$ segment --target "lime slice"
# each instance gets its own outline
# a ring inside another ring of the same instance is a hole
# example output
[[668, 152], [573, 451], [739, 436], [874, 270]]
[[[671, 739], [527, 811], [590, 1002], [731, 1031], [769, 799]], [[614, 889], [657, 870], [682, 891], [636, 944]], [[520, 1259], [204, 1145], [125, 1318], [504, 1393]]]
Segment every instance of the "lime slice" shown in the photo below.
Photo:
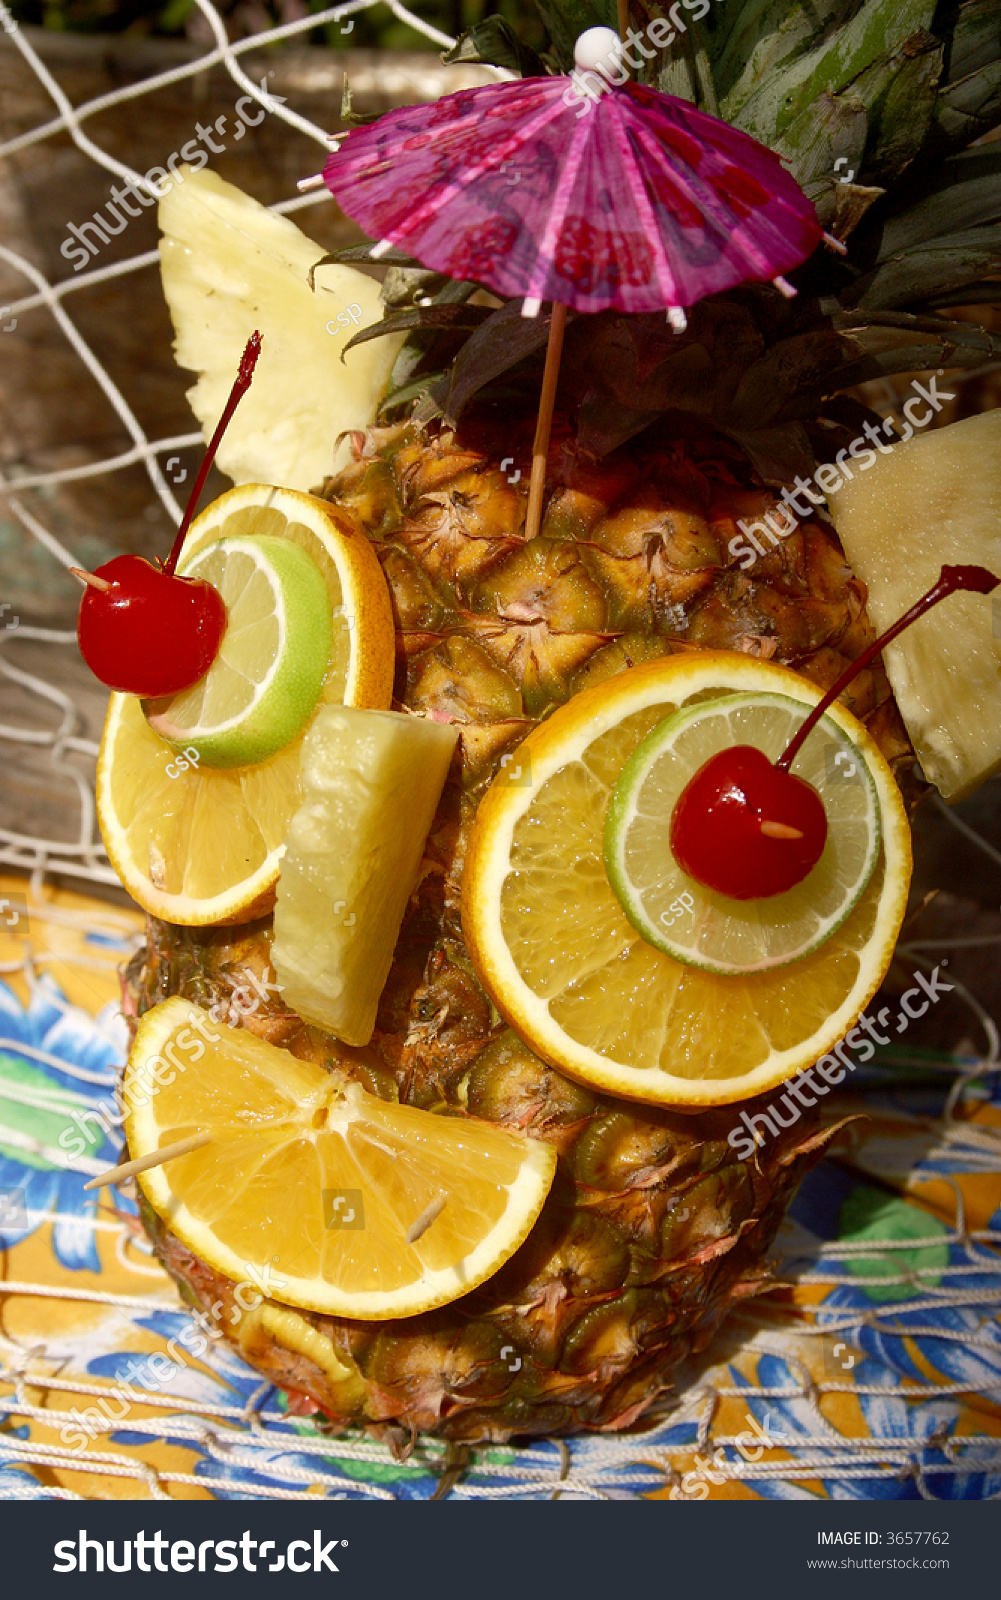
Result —
[[287, 1005], [349, 1045], [367, 1045], [373, 1031], [378, 1003], [387, 979], [406, 906], [419, 873], [425, 843], [444, 786], [457, 737], [456, 728], [414, 716], [330, 706], [320, 709], [304, 741], [301, 776], [304, 802], [291, 821], [278, 887], [271, 954]]
[[[840, 705], [830, 708], [830, 720], [863, 751], [878, 797], [884, 848], [853, 913], [790, 973], [785, 966], [733, 976], [679, 963], [635, 931], [612, 887], [604, 861], [604, 829], [616, 783], [636, 749], [666, 718], [692, 705], [711, 710], [728, 694], [775, 694], [794, 701], [801, 716], [816, 706], [821, 691], [792, 670], [730, 650], [693, 650], [635, 666], [580, 691], [533, 729], [517, 751], [528, 783], [494, 778], [473, 821], [462, 871], [462, 929], [477, 975], [497, 1009], [539, 1057], [596, 1091], [661, 1106], [723, 1106], [761, 1094], [813, 1064], [847, 1034], [889, 971], [905, 909], [911, 874], [910, 826], [891, 769], [866, 729]], [[835, 757], [852, 752], [838, 741], [829, 765], [848, 782], [856, 777]]]
[[[271, 911], [290, 818], [301, 802], [299, 771], [303, 732], [266, 760], [232, 770], [191, 763], [153, 730], [137, 697], [115, 692], [110, 696], [97, 767], [96, 795], [98, 824], [111, 862], [128, 894], [152, 916], [182, 926], [243, 923]], [[189, 530], [182, 552], [181, 571], [190, 570], [195, 558], [222, 539], [269, 537], [294, 546], [316, 564], [324, 580], [333, 633], [330, 660], [319, 703], [381, 708], [390, 705], [395, 664], [393, 616], [389, 590], [373, 545], [326, 504], [308, 495], [270, 485], [248, 484], [229, 490], [201, 512]]]
[[673, 808], [686, 784], [713, 754], [735, 745], [753, 745], [777, 759], [810, 710], [780, 693], [751, 692], [698, 701], [663, 721], [643, 740], [623, 768], [607, 812], [604, 852], [607, 875], [628, 919], [644, 939], [679, 962], [721, 974], [759, 972], [793, 962], [815, 950], [835, 932], [856, 905], [879, 860], [881, 840], [880, 808], [875, 783], [860, 749], [839, 723], [826, 715], [806, 741], [791, 769], [819, 792], [828, 817], [828, 835], [823, 855], [808, 876], [791, 890], [765, 898], [740, 901], [708, 889], [680, 870], [668, 843]]
[[[695, 706], [713, 713], [724, 696], [777, 699], [776, 732], [761, 742], [777, 755], [787, 734], [822, 698], [819, 689], [791, 669], [736, 652], [697, 649], [628, 668], [576, 694], [533, 729], [516, 754], [528, 781], [511, 782], [500, 772], [479, 804], [464, 855], [461, 913], [464, 938], [478, 977], [496, 1009], [534, 1052], [561, 1072], [606, 1095], [683, 1108], [721, 1106], [762, 1094], [816, 1062], [850, 1031], [890, 968], [906, 907], [912, 868], [910, 827], [892, 771], [867, 730], [840, 705], [830, 707], [830, 719], [848, 740], [809, 739], [796, 771], [815, 772], [813, 744], [821, 745], [819, 765], [847, 784], [859, 777], [853, 745], [861, 749], [878, 794], [882, 841], [876, 866], [854, 909], [831, 936], [797, 964], [744, 972], [705, 970], [677, 961], [636, 932], [611, 884], [604, 857], [604, 826], [618, 779], [643, 740], [675, 713]], [[761, 732], [750, 713], [735, 736]], [[824, 789], [833, 809], [838, 798]]]
[[147, 702], [144, 708], [152, 729], [195, 761], [213, 767], [239, 767], [263, 761], [291, 743], [306, 722], [320, 697], [331, 654], [333, 631], [326, 584], [318, 566], [300, 546], [277, 536], [224, 537], [202, 548], [179, 569], [183, 575], [203, 579], [217, 589], [226, 604], [228, 625], [217, 657], [199, 682], [164, 701]]

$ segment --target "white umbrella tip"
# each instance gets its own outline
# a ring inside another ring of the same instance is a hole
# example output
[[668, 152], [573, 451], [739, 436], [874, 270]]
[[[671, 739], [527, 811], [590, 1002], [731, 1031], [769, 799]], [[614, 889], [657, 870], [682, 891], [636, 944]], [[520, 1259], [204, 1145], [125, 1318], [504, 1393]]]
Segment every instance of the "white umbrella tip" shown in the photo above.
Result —
[[582, 70], [596, 70], [601, 63], [608, 63], [615, 60], [621, 51], [621, 41], [618, 34], [610, 27], [598, 26], [587, 30], [578, 37], [574, 49], [575, 65]]

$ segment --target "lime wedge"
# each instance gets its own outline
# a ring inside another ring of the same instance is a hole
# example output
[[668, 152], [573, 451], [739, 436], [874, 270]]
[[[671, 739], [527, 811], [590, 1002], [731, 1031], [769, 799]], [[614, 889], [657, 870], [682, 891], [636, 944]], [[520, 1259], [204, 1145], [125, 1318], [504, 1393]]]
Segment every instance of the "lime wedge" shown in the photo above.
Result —
[[457, 737], [455, 727], [400, 713], [327, 706], [320, 709], [303, 743], [301, 778], [304, 802], [292, 817], [278, 886], [271, 954], [286, 1004], [348, 1045], [367, 1045], [373, 1031], [379, 998], [385, 985], [406, 907], [419, 873], [425, 843], [444, 786]]
[[228, 624], [219, 652], [206, 674], [195, 684], [164, 701], [145, 702], [147, 720], [160, 736], [209, 767], [239, 767], [266, 760], [296, 738], [319, 699], [330, 659], [333, 635], [331, 612], [323, 573], [298, 544], [271, 535], [222, 538], [204, 547], [180, 567], [180, 574], [205, 580], [218, 590], [227, 606]]
[[671, 817], [680, 794], [694, 774], [718, 751], [737, 745], [754, 745], [776, 760], [807, 715], [810, 708], [780, 693], [752, 692], [702, 700], [663, 720], [639, 745], [620, 773], [607, 814], [604, 841], [605, 872], [629, 921], [648, 943], [680, 962], [720, 974], [759, 972], [793, 962], [817, 949], [842, 924], [857, 903], [878, 862], [881, 845], [880, 808], [875, 784], [861, 749], [842, 725], [844, 714], [823, 717], [794, 762], [791, 770], [816, 788], [827, 812], [828, 836], [823, 855], [810, 874], [790, 891], [765, 898], [739, 901], [707, 889], [680, 869], [668, 845]]

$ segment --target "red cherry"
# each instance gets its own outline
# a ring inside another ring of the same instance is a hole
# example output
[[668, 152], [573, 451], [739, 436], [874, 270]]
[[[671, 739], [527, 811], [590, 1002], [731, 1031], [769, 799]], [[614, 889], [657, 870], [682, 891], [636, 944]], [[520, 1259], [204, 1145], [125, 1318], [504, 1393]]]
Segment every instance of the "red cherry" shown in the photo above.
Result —
[[707, 887], [739, 900], [780, 894], [805, 878], [821, 857], [827, 837], [827, 819], [820, 797], [809, 783], [776, 767], [759, 748], [743, 745], [719, 751], [700, 768], [681, 794], [672, 815], [670, 838], [672, 852], [683, 871]]
[[169, 696], [193, 685], [207, 671], [218, 652], [227, 625], [226, 609], [220, 595], [205, 581], [175, 576], [175, 567], [203, 487], [223, 434], [242, 396], [249, 387], [261, 346], [261, 335], [255, 331], [247, 343], [230, 396], [202, 462], [168, 559], [161, 569], [135, 554], [116, 557], [92, 574], [71, 568], [87, 585], [78, 614], [77, 633], [81, 653], [94, 674], [110, 688], [146, 698]]
[[940, 601], [959, 589], [989, 594], [1001, 580], [984, 567], [943, 565], [938, 582], [856, 659], [815, 706], [775, 764], [756, 747], [738, 746], [718, 752], [701, 767], [679, 795], [671, 819], [670, 846], [678, 865], [693, 879], [720, 893], [741, 900], [779, 894], [806, 878], [821, 857], [828, 832], [823, 803], [814, 788], [788, 771], [797, 753], [828, 707], [884, 647]]
[[208, 669], [218, 652], [227, 624], [226, 608], [220, 594], [206, 581], [170, 575], [140, 556], [126, 554], [114, 558], [97, 569], [95, 576], [111, 586], [104, 589], [88, 583], [79, 610], [77, 628], [80, 651], [91, 670], [107, 687], [148, 698], [172, 695], [196, 682]]

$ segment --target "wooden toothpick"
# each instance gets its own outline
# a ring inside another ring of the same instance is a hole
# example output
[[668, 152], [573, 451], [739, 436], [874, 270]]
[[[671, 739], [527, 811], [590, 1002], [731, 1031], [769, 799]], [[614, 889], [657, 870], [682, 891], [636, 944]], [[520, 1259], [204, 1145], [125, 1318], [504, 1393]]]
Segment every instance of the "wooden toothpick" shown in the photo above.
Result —
[[148, 857], [150, 881], [158, 889], [164, 889], [166, 881], [166, 859], [154, 841], [148, 840]]
[[770, 838], [790, 840], [800, 839], [804, 837], [803, 832], [793, 826], [774, 821], [765, 821], [760, 823], [760, 830], [763, 835]]
[[150, 1169], [211, 1143], [211, 1136], [207, 1134], [197, 1134], [161, 1148], [142, 1157], [114, 1166], [86, 1183], [84, 1189], [89, 1190], [119, 1183], [144, 1171]]
[[83, 569], [71, 567], [70, 572], [87, 585], [101, 592], [107, 592], [113, 585], [108, 581]]
[[412, 1224], [405, 1236], [407, 1244], [412, 1244], [418, 1241], [441, 1213], [447, 1203], [447, 1195], [441, 1195], [430, 1203]]

